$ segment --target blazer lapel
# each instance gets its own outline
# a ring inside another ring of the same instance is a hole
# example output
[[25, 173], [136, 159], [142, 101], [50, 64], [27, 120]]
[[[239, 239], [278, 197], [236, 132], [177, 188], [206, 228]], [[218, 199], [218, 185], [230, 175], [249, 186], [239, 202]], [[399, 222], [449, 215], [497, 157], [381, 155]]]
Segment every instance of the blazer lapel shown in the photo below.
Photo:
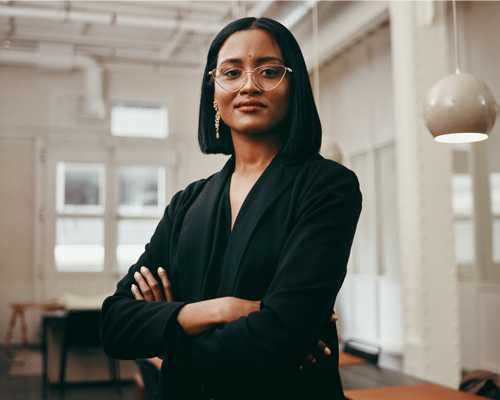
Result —
[[218, 293], [218, 297], [232, 296], [237, 277], [241, 266], [241, 262], [247, 246], [252, 235], [266, 211], [279, 197], [282, 193], [293, 181], [298, 171], [303, 164], [302, 162], [287, 162], [285, 158], [278, 153], [249, 192], [239, 212], [236, 220], [228, 243], [226, 255], [222, 272], [221, 282]]
[[208, 181], [187, 212], [183, 222], [179, 240], [179, 272], [182, 297], [184, 301], [199, 301], [202, 291], [202, 287], [211, 257], [220, 200], [226, 183], [234, 169], [234, 157], [231, 157], [220, 172], [216, 174]]

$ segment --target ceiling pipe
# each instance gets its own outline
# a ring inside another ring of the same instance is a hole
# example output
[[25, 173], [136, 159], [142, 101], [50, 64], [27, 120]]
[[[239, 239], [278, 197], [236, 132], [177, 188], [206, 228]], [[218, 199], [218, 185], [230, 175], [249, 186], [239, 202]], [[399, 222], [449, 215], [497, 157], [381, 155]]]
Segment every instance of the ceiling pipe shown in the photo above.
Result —
[[181, 42], [185, 35], [186, 34], [182, 30], [178, 30], [172, 39], [170, 39], [169, 43], [160, 54], [160, 60], [168, 60], [170, 56], [174, 53], [175, 50]]
[[290, 30], [302, 19], [303, 19], [314, 6], [318, 2], [309, 0], [308, 1], [304, 1], [298, 4], [293, 10], [282, 17], [279, 17], [277, 20]]
[[71, 46], [48, 43], [40, 43], [37, 51], [33, 52], [14, 50], [9, 49], [7, 50], [0, 49], [0, 64], [5, 63], [25, 64], [26, 65], [36, 66], [43, 69], [54, 69], [63, 70], [82, 69], [85, 77], [85, 94], [82, 104], [81, 117], [103, 119], [106, 115], [106, 110], [104, 98], [104, 72], [101, 66], [93, 58], [79, 54], [74, 54]]
[[132, 28], [168, 30], [182, 29], [199, 33], [216, 34], [223, 28], [223, 24], [215, 22], [209, 22], [189, 20], [182, 20], [171, 18], [163, 18], [145, 17], [126, 14], [118, 14], [111, 12], [97, 12], [81, 11], [59, 8], [48, 9], [44, 8], [5, 6], [0, 5], [0, 16], [56, 21], [66, 22], [70, 21], [74, 22]]

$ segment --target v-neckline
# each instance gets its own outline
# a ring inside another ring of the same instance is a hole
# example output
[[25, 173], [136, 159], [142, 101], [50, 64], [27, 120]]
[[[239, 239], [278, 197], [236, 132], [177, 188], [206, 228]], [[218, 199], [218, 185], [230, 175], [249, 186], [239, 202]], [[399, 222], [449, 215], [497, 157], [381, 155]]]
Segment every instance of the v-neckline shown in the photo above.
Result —
[[231, 199], [231, 187], [232, 179], [234, 172], [234, 168], [232, 173], [229, 176], [228, 188], [227, 193], [227, 198], [229, 206], [229, 213], [230, 231], [230, 235], [234, 231], [234, 227], [235, 227], [242, 210], [246, 203], [249, 196], [252, 192], [257, 184], [273, 162], [276, 157], [276, 155], [262, 172], [252, 186], [246, 195], [240, 207], [233, 223], [232, 216], [233, 218]]

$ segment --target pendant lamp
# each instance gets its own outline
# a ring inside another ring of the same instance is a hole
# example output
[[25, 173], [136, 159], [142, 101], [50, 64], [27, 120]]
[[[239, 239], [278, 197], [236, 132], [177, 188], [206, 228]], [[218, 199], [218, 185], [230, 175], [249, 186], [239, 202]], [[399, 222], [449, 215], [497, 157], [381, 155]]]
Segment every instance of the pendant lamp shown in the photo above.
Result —
[[485, 82], [473, 75], [460, 72], [459, 61], [456, 7], [456, 1], [453, 0], [453, 13], [455, 44], [456, 73], [446, 76], [435, 84], [426, 96], [423, 113], [426, 126], [437, 142], [448, 143], [465, 143], [485, 140], [493, 128], [497, 115], [500, 111], [500, 107], [496, 101], [493, 94]]

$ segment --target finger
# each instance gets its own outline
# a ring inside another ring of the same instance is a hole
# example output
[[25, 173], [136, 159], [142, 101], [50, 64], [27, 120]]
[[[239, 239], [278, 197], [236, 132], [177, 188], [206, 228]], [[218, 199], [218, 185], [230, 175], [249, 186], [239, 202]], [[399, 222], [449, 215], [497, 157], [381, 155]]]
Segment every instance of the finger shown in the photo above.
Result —
[[331, 322], [336, 322], [339, 318], [339, 316], [337, 314], [333, 313], [331, 317]]
[[319, 341], [317, 346], [320, 351], [326, 356], [330, 355], [331, 353], [331, 351], [323, 341]]
[[140, 272], [135, 272], [134, 277], [145, 300], [148, 301], [154, 301], [154, 297], [151, 289], [144, 278], [143, 277]]
[[314, 364], [315, 363], [317, 362], [315, 358], [311, 355], [310, 355], [305, 359], [308, 361]]
[[166, 302], [170, 302], [174, 301], [172, 289], [171, 284], [168, 278], [166, 271], [161, 267], [159, 268], [158, 269], [158, 273], [162, 283], [166, 297]]
[[135, 284], [132, 284], [131, 286], [131, 290], [133, 295], [136, 300], [144, 300], [144, 298]]
[[160, 285], [153, 275], [149, 270], [149, 269], [143, 266], [142, 268], [141, 266], [141, 273], [146, 280], [148, 284], [152, 291], [155, 301], [165, 301], [165, 298], [160, 286]]

